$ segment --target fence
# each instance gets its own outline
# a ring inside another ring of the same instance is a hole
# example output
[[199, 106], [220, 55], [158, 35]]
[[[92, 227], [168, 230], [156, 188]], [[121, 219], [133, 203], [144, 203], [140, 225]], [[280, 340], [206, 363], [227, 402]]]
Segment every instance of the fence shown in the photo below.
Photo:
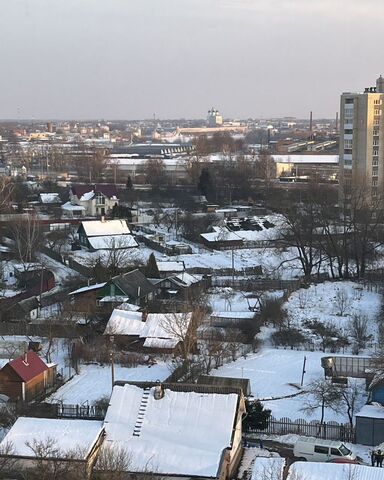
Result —
[[274, 290], [272, 289], [293, 291], [301, 287], [303, 281], [297, 280], [281, 280], [277, 279], [255, 278], [250, 278], [247, 276], [239, 278], [239, 277], [233, 279], [231, 278], [220, 278], [216, 276], [212, 278], [212, 287], [231, 287], [238, 288], [245, 291], [264, 290]]
[[350, 442], [355, 442], [355, 430], [350, 424], [340, 424], [336, 422], [329, 422], [321, 424], [317, 421], [314, 420], [309, 422], [303, 419], [297, 419], [293, 421], [289, 418], [284, 418], [278, 419], [271, 417], [267, 428], [263, 430], [255, 429], [250, 429], [245, 433], [252, 434], [254, 433], [263, 434], [284, 435], [289, 434], [295, 434], [320, 438], [330, 440], [336, 440]]
[[85, 419], [103, 420], [105, 418], [106, 408], [93, 405], [84, 404], [80, 405], [73, 404], [51, 403], [39, 403], [31, 404], [17, 403], [15, 406], [15, 413], [19, 416], [26, 416], [42, 418], [62, 418]]

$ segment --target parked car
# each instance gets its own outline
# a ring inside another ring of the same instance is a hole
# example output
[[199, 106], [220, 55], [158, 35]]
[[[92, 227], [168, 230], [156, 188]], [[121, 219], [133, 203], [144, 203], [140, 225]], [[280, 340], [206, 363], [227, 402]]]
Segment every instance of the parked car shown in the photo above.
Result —
[[296, 443], [295, 443], [293, 452], [295, 457], [301, 460], [316, 462], [328, 462], [335, 459], [342, 460], [340, 459], [349, 460], [356, 460], [356, 455], [340, 441], [325, 440], [312, 437], [299, 437]]

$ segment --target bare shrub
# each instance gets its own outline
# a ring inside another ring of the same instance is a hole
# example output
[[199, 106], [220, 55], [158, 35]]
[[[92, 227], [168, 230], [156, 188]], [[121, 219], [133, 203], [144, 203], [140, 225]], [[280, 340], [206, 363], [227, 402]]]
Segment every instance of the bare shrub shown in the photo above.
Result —
[[351, 306], [351, 299], [346, 289], [344, 288], [339, 288], [336, 293], [335, 298], [335, 304], [337, 311], [337, 315], [339, 316], [343, 316]]

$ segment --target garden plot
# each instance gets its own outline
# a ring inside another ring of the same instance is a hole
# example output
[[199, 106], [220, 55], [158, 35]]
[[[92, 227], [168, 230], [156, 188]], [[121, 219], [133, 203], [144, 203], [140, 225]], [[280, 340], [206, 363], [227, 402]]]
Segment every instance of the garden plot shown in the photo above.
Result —
[[[112, 379], [110, 366], [90, 365], [83, 365], [79, 374], [74, 376], [70, 381], [65, 384], [49, 397], [48, 402], [62, 402], [65, 404], [92, 404], [103, 397], [109, 397], [111, 393], [111, 385]], [[151, 366], [142, 365], [135, 367], [123, 367], [115, 364], [115, 380], [118, 381], [164, 381], [171, 373], [168, 364], [162, 362]]]
[[[223, 377], [246, 378], [250, 379], [252, 395], [256, 398], [261, 399], [266, 407], [272, 410], [272, 415], [276, 418], [288, 417], [293, 420], [303, 418], [308, 420], [320, 419], [320, 411], [315, 411], [311, 416], [301, 411], [304, 404], [306, 394], [299, 395], [291, 398], [281, 398], [300, 392], [300, 387], [304, 356], [306, 357], [306, 365], [303, 386], [304, 391], [310, 383], [324, 377], [324, 371], [321, 365], [321, 357], [326, 354], [319, 352], [312, 352], [267, 348], [255, 354], [248, 355], [246, 359], [243, 358], [212, 371], [211, 375]], [[336, 413], [327, 409], [325, 416], [325, 421], [347, 422], [347, 415]], [[359, 399], [359, 405], [365, 404], [365, 398]], [[273, 398], [280, 398], [275, 400], [267, 400]]]
[[351, 319], [355, 316], [362, 317], [367, 320], [368, 333], [374, 335], [376, 331], [376, 324], [375, 320], [380, 310], [381, 300], [381, 295], [376, 293], [367, 291], [360, 284], [349, 281], [344, 281], [340, 282], [325, 282], [321, 284], [313, 285], [306, 289], [301, 289], [291, 294], [288, 300], [283, 307], [286, 311], [291, 325], [301, 328], [305, 320], [318, 320], [324, 323], [331, 323], [343, 331], [348, 332], [351, 323]]

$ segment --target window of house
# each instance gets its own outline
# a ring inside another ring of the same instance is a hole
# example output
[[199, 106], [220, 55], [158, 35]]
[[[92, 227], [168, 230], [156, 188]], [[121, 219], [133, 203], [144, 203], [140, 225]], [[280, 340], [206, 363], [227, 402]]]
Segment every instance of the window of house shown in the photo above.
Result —
[[97, 204], [101, 204], [104, 205], [105, 203], [105, 197], [102, 195], [98, 195], [96, 198]]

